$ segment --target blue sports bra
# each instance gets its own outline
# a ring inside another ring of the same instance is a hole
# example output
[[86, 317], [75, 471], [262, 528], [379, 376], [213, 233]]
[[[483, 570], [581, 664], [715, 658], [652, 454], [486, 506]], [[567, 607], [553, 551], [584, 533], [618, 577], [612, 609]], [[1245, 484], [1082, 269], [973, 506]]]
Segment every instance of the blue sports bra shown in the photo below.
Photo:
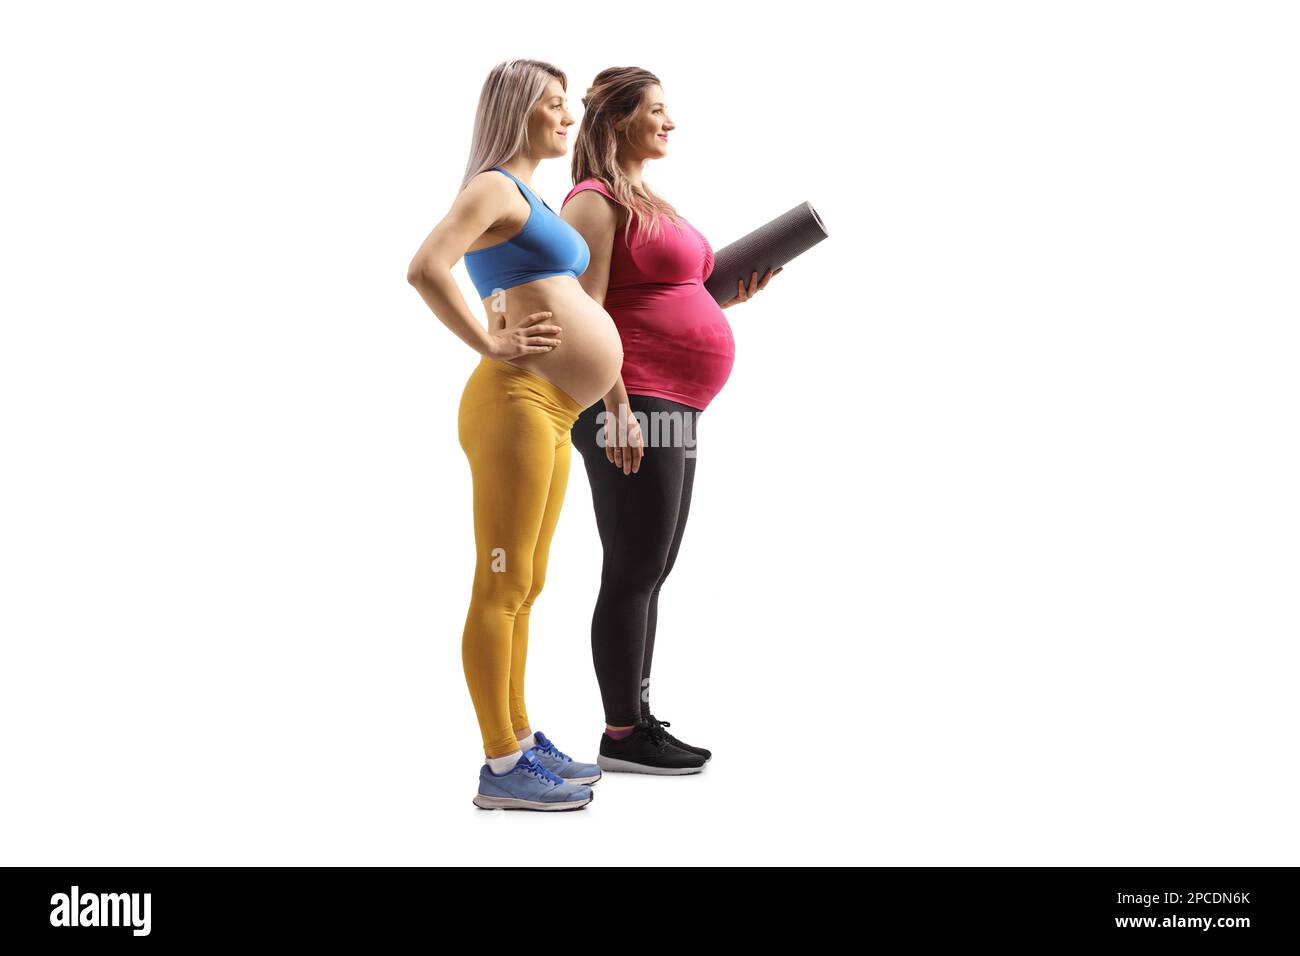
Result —
[[487, 298], [497, 291], [549, 276], [568, 275], [576, 278], [584, 272], [590, 260], [589, 248], [581, 234], [557, 215], [516, 177], [500, 167], [491, 167], [513, 179], [530, 206], [530, 214], [522, 230], [511, 239], [483, 249], [465, 252], [464, 259], [467, 270], [481, 298]]

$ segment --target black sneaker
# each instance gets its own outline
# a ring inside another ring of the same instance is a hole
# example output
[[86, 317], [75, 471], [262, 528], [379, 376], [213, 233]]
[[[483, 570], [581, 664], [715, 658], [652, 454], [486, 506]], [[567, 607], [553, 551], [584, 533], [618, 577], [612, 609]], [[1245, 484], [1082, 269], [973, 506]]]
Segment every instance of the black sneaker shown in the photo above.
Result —
[[[711, 750], [686, 744], [669, 733], [664, 731], [665, 738], [673, 745], [680, 749], [703, 757], [706, 763], [711, 759]], [[660, 721], [651, 714], [645, 718], [648, 723], [661, 729], [670, 726], [670, 721]]]
[[670, 742], [667, 734], [661, 727], [646, 720], [640, 720], [632, 734], [621, 740], [615, 740], [607, 734], [601, 734], [597, 764], [604, 772], [626, 772], [668, 775], [676, 775], [698, 773], [703, 769], [705, 761], [700, 755], [681, 749]]

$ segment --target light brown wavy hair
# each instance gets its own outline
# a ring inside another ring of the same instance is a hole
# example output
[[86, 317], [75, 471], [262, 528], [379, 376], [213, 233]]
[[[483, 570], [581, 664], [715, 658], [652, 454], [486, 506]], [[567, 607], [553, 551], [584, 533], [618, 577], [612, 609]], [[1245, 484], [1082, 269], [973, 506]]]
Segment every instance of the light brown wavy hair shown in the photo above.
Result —
[[553, 64], [531, 59], [514, 59], [497, 64], [490, 72], [482, 87], [476, 114], [470, 153], [461, 185], [462, 190], [475, 175], [507, 161], [528, 147], [528, 126], [529, 114], [544, 92], [551, 78], [557, 78], [567, 93], [567, 76]]
[[637, 186], [628, 180], [617, 159], [618, 147], [627, 137], [627, 130], [616, 132], [615, 125], [631, 116], [639, 109], [646, 87], [662, 84], [654, 74], [637, 67], [607, 68], [598, 74], [582, 99], [585, 110], [575, 142], [572, 169], [573, 184], [592, 178], [602, 181], [626, 212], [625, 239], [630, 239], [633, 223], [648, 240], [658, 235], [662, 216], [677, 224], [677, 212], [673, 206], [644, 186]]

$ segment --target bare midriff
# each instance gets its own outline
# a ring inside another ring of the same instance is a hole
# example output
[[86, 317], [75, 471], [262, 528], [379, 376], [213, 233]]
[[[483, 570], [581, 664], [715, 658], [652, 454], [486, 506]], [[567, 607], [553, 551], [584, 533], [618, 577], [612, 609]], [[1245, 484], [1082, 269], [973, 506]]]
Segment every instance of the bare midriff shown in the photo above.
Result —
[[510, 364], [538, 375], [552, 383], [585, 408], [600, 400], [611, 389], [619, 374], [623, 359], [621, 338], [611, 317], [582, 287], [578, 280], [567, 274], [542, 278], [512, 287], [482, 300], [492, 331], [519, 327], [530, 314], [545, 311], [553, 314], [537, 324], [560, 326], [560, 346], [545, 352], [533, 353], [508, 360]]

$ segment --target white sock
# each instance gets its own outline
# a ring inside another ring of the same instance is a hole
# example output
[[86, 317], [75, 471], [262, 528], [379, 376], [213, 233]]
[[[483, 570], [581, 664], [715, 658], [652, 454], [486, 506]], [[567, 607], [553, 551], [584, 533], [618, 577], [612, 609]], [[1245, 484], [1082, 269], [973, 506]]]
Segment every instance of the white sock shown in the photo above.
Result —
[[514, 752], [514, 753], [499, 757], [486, 759], [486, 763], [494, 774], [501, 775], [509, 771], [517, 762], [521, 755], [519, 751]]
[[535, 733], [531, 733], [525, 738], [518, 741], [518, 745], [521, 751], [525, 752], [530, 749], [536, 746]]

